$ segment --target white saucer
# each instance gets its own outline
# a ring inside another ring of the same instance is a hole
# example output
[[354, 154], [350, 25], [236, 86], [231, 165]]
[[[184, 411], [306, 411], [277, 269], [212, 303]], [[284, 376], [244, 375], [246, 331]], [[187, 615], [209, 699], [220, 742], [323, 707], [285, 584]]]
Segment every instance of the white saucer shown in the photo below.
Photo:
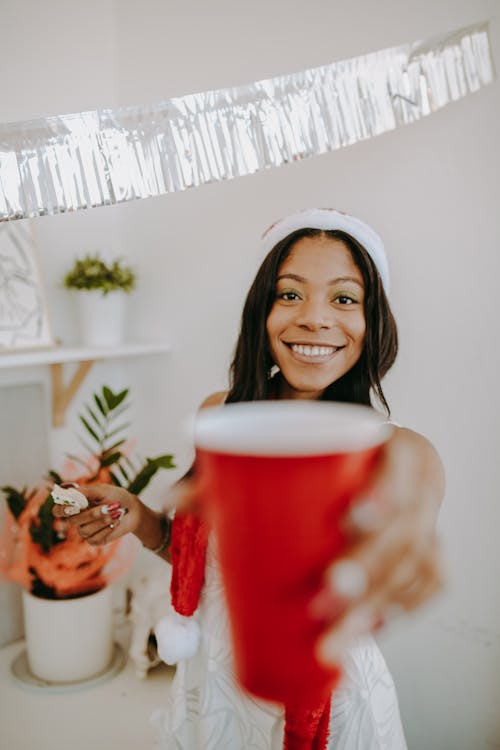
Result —
[[81, 690], [98, 685], [104, 682], [120, 672], [126, 664], [126, 656], [122, 647], [115, 642], [111, 662], [105, 670], [84, 680], [72, 682], [53, 682], [44, 680], [32, 674], [29, 668], [27, 655], [27, 651], [23, 650], [14, 660], [11, 665], [11, 672], [16, 682], [22, 687], [31, 691], [42, 691], [46, 693], [56, 693], [69, 692]]

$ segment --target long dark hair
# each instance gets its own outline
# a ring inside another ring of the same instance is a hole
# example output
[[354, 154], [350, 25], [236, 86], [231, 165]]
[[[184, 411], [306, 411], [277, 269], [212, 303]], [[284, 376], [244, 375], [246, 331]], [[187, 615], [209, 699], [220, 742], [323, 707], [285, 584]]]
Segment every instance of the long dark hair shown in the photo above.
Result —
[[240, 332], [230, 370], [230, 389], [225, 403], [268, 399], [273, 392], [274, 384], [268, 375], [273, 364], [269, 347], [266, 326], [267, 320], [275, 299], [277, 277], [280, 268], [289, 255], [295, 242], [300, 238], [323, 235], [342, 240], [347, 246], [356, 265], [362, 274], [365, 288], [364, 311], [366, 323], [366, 332], [362, 354], [354, 366], [345, 374], [327, 387], [321, 396], [321, 400], [348, 402], [371, 405], [371, 391], [389, 415], [390, 411], [381, 386], [381, 380], [395, 361], [398, 348], [397, 327], [379, 275], [372, 259], [363, 246], [348, 234], [338, 230], [301, 229], [292, 233], [275, 245], [263, 261], [248, 293], [243, 310]]

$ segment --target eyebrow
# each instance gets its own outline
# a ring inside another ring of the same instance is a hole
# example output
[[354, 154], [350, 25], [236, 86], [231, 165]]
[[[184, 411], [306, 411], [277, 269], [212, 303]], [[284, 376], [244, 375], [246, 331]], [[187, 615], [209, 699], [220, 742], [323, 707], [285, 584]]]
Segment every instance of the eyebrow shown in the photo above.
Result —
[[[361, 287], [363, 286], [357, 278], [350, 276], [341, 276], [327, 281], [327, 285], [332, 285], [339, 282], [344, 282], [349, 281], [354, 283]], [[291, 273], [286, 273], [288, 274], [283, 274], [277, 277], [277, 282], [283, 279], [291, 279], [297, 281], [301, 283], [308, 283], [307, 279], [301, 276]]]

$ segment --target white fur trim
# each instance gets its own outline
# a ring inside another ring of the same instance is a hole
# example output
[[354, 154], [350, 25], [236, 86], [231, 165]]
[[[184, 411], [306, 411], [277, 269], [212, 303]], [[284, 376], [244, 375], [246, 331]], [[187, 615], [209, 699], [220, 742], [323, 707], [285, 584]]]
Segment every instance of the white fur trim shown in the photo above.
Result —
[[200, 641], [200, 628], [198, 622], [192, 617], [187, 617], [174, 613], [162, 618], [157, 624], [155, 628], [155, 634], [157, 642], [157, 648], [160, 658], [166, 663], [170, 665], [175, 665], [181, 660], [190, 658], [195, 655], [198, 649]]
[[340, 230], [350, 235], [362, 245], [370, 255], [376, 266], [382, 281], [385, 291], [389, 292], [390, 283], [388, 263], [383, 243], [379, 235], [367, 224], [355, 217], [338, 211], [334, 209], [306, 209], [279, 220], [263, 234], [261, 245], [264, 256], [280, 241], [293, 232], [300, 229], [309, 228], [324, 230]]

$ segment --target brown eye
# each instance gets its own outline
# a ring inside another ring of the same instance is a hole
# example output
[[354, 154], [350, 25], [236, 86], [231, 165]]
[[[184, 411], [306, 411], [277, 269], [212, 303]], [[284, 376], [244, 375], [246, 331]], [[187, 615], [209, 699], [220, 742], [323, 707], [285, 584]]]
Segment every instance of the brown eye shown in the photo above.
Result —
[[280, 292], [277, 294], [277, 298], [280, 299], [287, 301], [293, 301], [297, 299], [300, 299], [299, 295], [296, 292], [292, 291], [283, 291], [285, 292]]

